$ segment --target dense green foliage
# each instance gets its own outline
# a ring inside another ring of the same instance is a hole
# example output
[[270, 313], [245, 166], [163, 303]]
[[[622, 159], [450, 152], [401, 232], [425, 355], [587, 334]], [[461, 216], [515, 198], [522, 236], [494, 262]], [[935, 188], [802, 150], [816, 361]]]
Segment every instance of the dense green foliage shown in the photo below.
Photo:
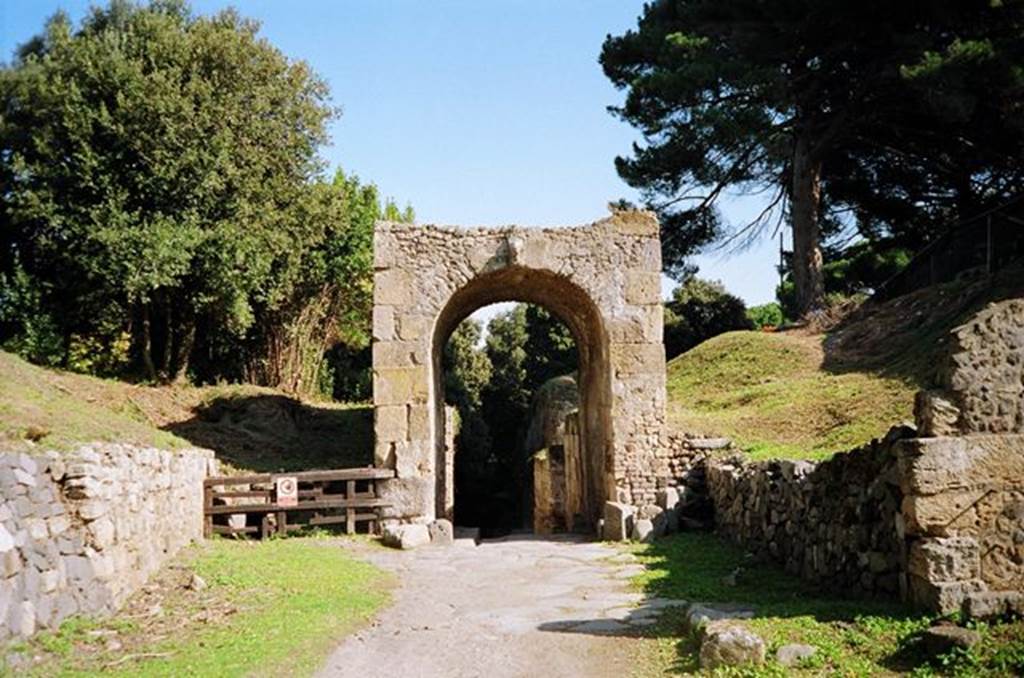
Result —
[[719, 334], [736, 330], [751, 329], [753, 325], [747, 314], [747, 310], [742, 300], [727, 292], [720, 282], [707, 281], [691, 275], [673, 291], [673, 300], [665, 304], [664, 338], [666, 357], [670, 359]]
[[326, 85], [302, 62], [292, 61], [258, 35], [258, 25], [229, 10], [209, 17], [193, 15], [184, 3], [167, 0], [143, 7], [120, 1], [90, 12], [77, 29], [60, 13], [0, 71], [0, 252], [0, 342], [35, 361], [96, 373], [136, 375], [156, 381], [243, 379], [305, 393], [331, 390], [332, 378], [324, 369], [324, 352], [338, 342], [358, 349], [368, 343], [373, 221], [383, 213], [411, 220], [392, 205], [382, 206], [374, 188], [340, 173], [330, 182], [320, 178], [322, 163], [317, 154], [334, 113]]
[[772, 327], [777, 327], [783, 324], [785, 320], [781, 306], [775, 302], [765, 304], [751, 307], [746, 312], [748, 320], [753, 324], [754, 329], [760, 329]]
[[[952, 219], [970, 217], [1020, 191], [1024, 93], [1024, 2], [913, 3], [853, 2], [847, 0], [753, 1], [658, 0], [646, 5], [636, 29], [606, 40], [600, 60], [611, 82], [628, 92], [624, 104], [611, 110], [642, 132], [645, 144], [634, 146], [632, 157], [616, 159], [618, 171], [660, 213], [667, 269], [680, 271], [686, 256], [714, 242], [744, 242], [788, 218], [793, 228], [792, 273], [796, 314], [822, 304], [826, 295], [821, 241], [842, 244], [855, 231], [882, 250], [897, 246], [917, 250]], [[726, 225], [715, 206], [722, 195], [738, 193], [767, 195], [765, 211], [747, 225]]]

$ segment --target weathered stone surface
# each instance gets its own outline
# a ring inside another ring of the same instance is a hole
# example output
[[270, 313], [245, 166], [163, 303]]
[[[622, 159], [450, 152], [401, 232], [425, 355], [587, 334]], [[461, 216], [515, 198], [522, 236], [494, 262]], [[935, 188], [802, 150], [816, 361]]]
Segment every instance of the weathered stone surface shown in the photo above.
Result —
[[28, 490], [13, 501], [3, 501], [0, 523], [0, 607], [7, 609], [0, 617], [0, 644], [11, 636], [24, 636], [45, 628], [54, 628], [71, 614], [100, 615], [111, 613], [177, 550], [202, 534], [202, 484], [213, 458], [211, 451], [199, 450], [165, 451], [142, 447], [109, 443], [84, 447], [66, 453], [16, 454], [0, 453], [0, 469], [11, 470], [11, 482]]
[[417, 524], [385, 524], [382, 530], [382, 540], [385, 545], [406, 550], [423, 546], [431, 542], [430, 532], [427, 525]]
[[1009, 617], [1024, 617], [1024, 592], [1018, 591], [987, 591], [968, 594], [963, 601], [961, 611], [965, 620], [997, 621]]
[[623, 541], [632, 537], [635, 512], [635, 507], [618, 502], [607, 501], [604, 506], [604, 530], [603, 539], [610, 541]]
[[909, 598], [915, 603], [930, 610], [944, 614], [956, 611], [961, 608], [963, 602], [969, 595], [984, 591], [986, 587], [983, 581], [975, 579], [963, 581], [943, 582], [933, 582], [911, 574], [909, 578], [910, 584]]
[[753, 618], [756, 613], [755, 609], [747, 605], [722, 603], [716, 604], [699, 603], [695, 602], [690, 605], [684, 618], [684, 624], [691, 633], [699, 633], [709, 624], [713, 622], [749, 619]]
[[435, 545], [451, 545], [454, 540], [454, 529], [451, 521], [444, 519], [438, 519], [431, 522], [428, 527], [431, 543]]
[[707, 670], [723, 667], [763, 664], [765, 658], [766, 646], [764, 640], [751, 631], [740, 625], [729, 621], [710, 622], [705, 628], [699, 654], [700, 668]]
[[932, 437], [955, 436], [959, 433], [960, 410], [951, 399], [949, 394], [939, 391], [925, 391], [916, 393], [914, 410], [915, 424], [921, 437]]
[[[378, 409], [404, 405], [425, 408], [416, 425], [410, 413], [405, 429], [395, 411], [376, 417], [376, 460], [409, 479], [423, 479], [444, 499], [451, 495], [448, 460], [425, 466], [405, 459], [405, 455], [442, 449], [448, 428], [445, 418], [437, 415], [444, 402], [429, 366], [437, 361], [445, 342], [458, 323], [477, 308], [509, 298], [543, 305], [565, 322], [574, 335], [584, 360], [579, 371], [581, 463], [567, 481], [586, 491], [567, 492], [563, 519], [567, 526], [578, 517], [591, 527], [601, 518], [604, 500], [619, 500], [638, 506], [654, 503], [656, 463], [664, 430], [665, 382], [660, 295], [661, 266], [658, 224], [651, 213], [620, 212], [587, 227], [544, 229], [535, 228], [463, 229], [380, 222], [375, 229], [374, 349], [373, 354], [374, 404]], [[416, 494], [396, 494], [393, 516], [428, 521], [450, 511], [447, 501], [421, 501]]]
[[922, 539], [913, 543], [910, 549], [908, 572], [930, 581], [941, 582], [975, 579], [980, 576], [980, 549], [976, 540], [969, 537], [951, 537]]
[[787, 667], [795, 667], [814, 656], [817, 652], [817, 648], [813, 646], [804, 644], [787, 644], [780, 647], [776, 653], [776, 660], [782, 666]]
[[933, 626], [923, 632], [921, 638], [922, 646], [927, 653], [932, 656], [944, 655], [956, 649], [969, 649], [981, 642], [981, 637], [978, 632], [954, 625], [953, 624]]
[[631, 537], [634, 541], [645, 542], [653, 541], [654, 537], [654, 525], [651, 519], [642, 518], [634, 521]]

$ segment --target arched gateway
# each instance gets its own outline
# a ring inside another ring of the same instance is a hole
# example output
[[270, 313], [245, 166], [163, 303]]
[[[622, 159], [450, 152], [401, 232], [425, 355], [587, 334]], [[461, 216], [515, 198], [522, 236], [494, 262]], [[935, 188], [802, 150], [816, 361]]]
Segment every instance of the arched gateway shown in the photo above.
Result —
[[606, 498], [636, 504], [653, 502], [655, 458], [664, 424], [665, 372], [660, 291], [661, 260], [658, 222], [649, 212], [624, 211], [591, 225], [573, 228], [542, 229], [522, 228], [465, 229], [380, 222], [375, 230], [375, 280], [373, 326], [373, 360], [375, 420], [375, 462], [379, 467], [396, 469], [396, 479], [387, 482], [381, 494], [393, 504], [387, 517], [419, 522], [452, 515], [453, 499], [450, 442], [446, 445], [446, 421], [442, 387], [441, 356], [446, 341], [460, 322], [477, 309], [496, 302], [517, 301], [541, 305], [559, 317], [573, 334], [580, 356], [580, 434], [584, 472], [582, 513], [593, 525]]

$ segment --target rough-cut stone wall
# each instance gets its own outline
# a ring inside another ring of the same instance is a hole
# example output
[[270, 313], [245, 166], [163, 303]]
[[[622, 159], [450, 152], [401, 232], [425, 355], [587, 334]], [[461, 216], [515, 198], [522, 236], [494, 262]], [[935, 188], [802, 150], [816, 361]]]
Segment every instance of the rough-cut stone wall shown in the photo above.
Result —
[[585, 227], [545, 229], [526, 228], [466, 229], [379, 223], [375, 232], [374, 344], [373, 348], [376, 464], [397, 471], [397, 479], [385, 483], [381, 493], [394, 503], [393, 517], [409, 521], [430, 521], [442, 510], [444, 468], [441, 363], [442, 347], [459, 322], [479, 307], [505, 300], [540, 304], [558, 316], [571, 329], [580, 354], [581, 430], [588, 506], [583, 510], [588, 519], [595, 521], [606, 496], [644, 504], [654, 502], [656, 487], [645, 471], [652, 465], [664, 425], [665, 368], [660, 297], [661, 258], [658, 221], [648, 212], [619, 212], [606, 219]]
[[904, 496], [902, 508], [910, 545], [909, 554], [910, 598], [923, 606], [944, 611], [956, 609], [974, 593], [1024, 591], [1024, 434], [976, 435], [955, 438], [922, 438], [904, 441], [899, 445], [900, 475]]
[[991, 304], [962, 326], [952, 331], [952, 348], [947, 367], [941, 375], [942, 390], [921, 392], [916, 403], [916, 415], [922, 436], [951, 436], [981, 433], [1024, 433], [1024, 299], [1011, 299]]
[[73, 614], [102, 615], [116, 610], [162, 563], [189, 542], [202, 537], [202, 482], [214, 463], [212, 452], [204, 450], [167, 451], [114, 444], [95, 444], [64, 454], [0, 453], [0, 492], [4, 500], [0, 507], [0, 641], [13, 636], [27, 637], [42, 628], [53, 628]]
[[738, 456], [707, 461], [707, 487], [714, 506], [716, 527], [751, 551], [784, 564], [787, 570], [812, 581], [825, 581], [840, 590], [870, 594], [899, 594], [905, 587], [906, 548], [900, 510], [902, 499], [895, 448], [897, 439], [913, 433], [910, 429], [895, 428], [886, 439], [822, 462], [792, 461], [749, 462]]

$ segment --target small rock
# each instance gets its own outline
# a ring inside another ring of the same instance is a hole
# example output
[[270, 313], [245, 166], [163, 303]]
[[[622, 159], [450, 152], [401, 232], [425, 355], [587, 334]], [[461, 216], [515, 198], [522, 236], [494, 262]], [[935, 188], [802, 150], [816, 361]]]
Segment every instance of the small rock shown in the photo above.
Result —
[[654, 534], [654, 525], [651, 519], [639, 519], [634, 522], [631, 537], [633, 540], [643, 542], [649, 542], [653, 540]]
[[963, 618], [990, 621], [995, 621], [1012, 616], [1024, 616], [1024, 593], [1016, 591], [989, 591], [969, 594], [964, 600], [962, 607]]
[[813, 646], [801, 644], [788, 644], [780, 647], [776, 653], [776, 659], [781, 666], [788, 667], [793, 667], [810, 658], [816, 654], [817, 648]]
[[740, 625], [729, 621], [718, 621], [711, 623], [706, 627], [699, 654], [700, 666], [704, 669], [714, 669], [720, 667], [763, 664], [765, 657], [766, 646], [762, 638]]
[[199, 591], [203, 590], [207, 588], [207, 584], [203, 578], [197, 574], [193, 573], [191, 576], [187, 585], [187, 588], [195, 591]]
[[972, 630], [950, 624], [933, 626], [923, 632], [921, 639], [924, 650], [931, 656], [938, 656], [946, 654], [957, 648], [964, 649], [969, 649], [982, 640], [980, 634]]
[[603, 517], [604, 521], [603, 538], [608, 541], [624, 541], [630, 538], [633, 531], [634, 516], [636, 509], [630, 505], [618, 502], [606, 501], [604, 507]]
[[729, 574], [721, 578], [723, 585], [730, 587], [736, 587], [738, 584], [738, 579], [742, 571], [742, 568], [736, 568]]
[[728, 620], [749, 619], [754, 617], [756, 611], [752, 608], [739, 605], [722, 604], [713, 606], [699, 603], [692, 603], [687, 611], [684, 623], [691, 632], [698, 632], [712, 622]]
[[438, 519], [427, 525], [431, 543], [437, 545], [451, 545], [454, 540], [454, 530], [451, 522], [446, 519]]

